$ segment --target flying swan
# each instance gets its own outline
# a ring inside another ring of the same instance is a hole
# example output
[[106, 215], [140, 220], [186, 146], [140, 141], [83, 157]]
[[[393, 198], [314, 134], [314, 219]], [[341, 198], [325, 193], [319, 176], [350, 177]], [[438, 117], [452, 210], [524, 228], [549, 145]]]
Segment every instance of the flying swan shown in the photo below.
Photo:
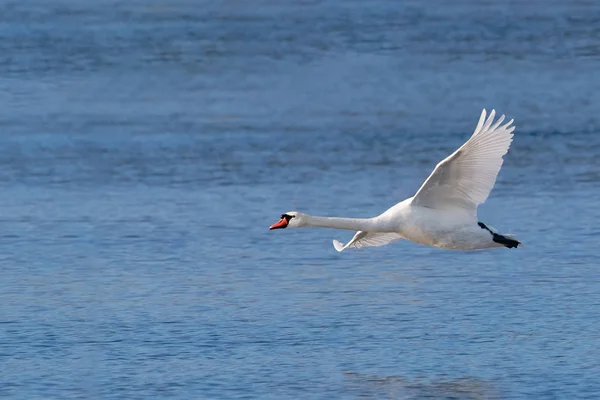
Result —
[[439, 163], [414, 196], [397, 204], [378, 216], [371, 218], [345, 218], [312, 216], [294, 211], [286, 212], [277, 223], [270, 226], [270, 230], [286, 228], [315, 227], [339, 229], [358, 231], [350, 241], [345, 245], [333, 239], [334, 248], [340, 252], [346, 249], [385, 245], [401, 239], [406, 239], [419, 244], [452, 250], [470, 250], [499, 247], [515, 248], [522, 244], [510, 234], [500, 234], [491, 226], [477, 220], [477, 207], [487, 199], [503, 163], [503, 157], [507, 152], [512, 141], [514, 128], [512, 119], [503, 125], [504, 115], [494, 122], [495, 109], [487, 117], [484, 109], [473, 134], [460, 148]]

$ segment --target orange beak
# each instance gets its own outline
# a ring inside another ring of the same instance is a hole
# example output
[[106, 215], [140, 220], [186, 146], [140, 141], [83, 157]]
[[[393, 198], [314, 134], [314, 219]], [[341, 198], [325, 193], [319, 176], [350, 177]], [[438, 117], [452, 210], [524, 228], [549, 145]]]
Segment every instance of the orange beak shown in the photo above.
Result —
[[282, 229], [287, 227], [288, 223], [287, 219], [286, 218], [282, 218], [281, 220], [274, 224], [270, 226], [269, 230], [278, 229]]

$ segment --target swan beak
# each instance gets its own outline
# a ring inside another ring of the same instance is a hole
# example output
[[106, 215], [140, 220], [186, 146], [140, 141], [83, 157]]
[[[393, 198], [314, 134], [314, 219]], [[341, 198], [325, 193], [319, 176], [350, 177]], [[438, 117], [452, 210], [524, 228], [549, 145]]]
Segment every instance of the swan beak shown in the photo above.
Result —
[[270, 226], [269, 230], [279, 229], [287, 228], [288, 222], [286, 218], [282, 218], [281, 220], [274, 224]]

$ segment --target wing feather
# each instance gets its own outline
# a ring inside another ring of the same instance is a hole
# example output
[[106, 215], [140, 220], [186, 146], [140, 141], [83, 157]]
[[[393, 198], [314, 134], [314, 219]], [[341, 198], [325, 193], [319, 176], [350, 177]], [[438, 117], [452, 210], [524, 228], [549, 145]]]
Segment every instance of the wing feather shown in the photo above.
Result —
[[484, 109], [473, 134], [468, 141], [452, 154], [438, 164], [432, 173], [413, 197], [413, 204], [436, 209], [449, 210], [461, 209], [476, 215], [477, 206], [486, 201], [495, 183], [498, 174], [503, 163], [503, 157], [507, 152], [512, 141], [514, 128], [513, 119], [501, 126], [505, 119], [504, 114], [494, 122], [495, 110], [492, 110], [486, 119], [486, 109]]
[[336, 250], [340, 252], [348, 248], [374, 247], [386, 245], [403, 238], [400, 234], [389, 232], [370, 232], [358, 231], [352, 239], [345, 245], [337, 240], [333, 240], [333, 244]]

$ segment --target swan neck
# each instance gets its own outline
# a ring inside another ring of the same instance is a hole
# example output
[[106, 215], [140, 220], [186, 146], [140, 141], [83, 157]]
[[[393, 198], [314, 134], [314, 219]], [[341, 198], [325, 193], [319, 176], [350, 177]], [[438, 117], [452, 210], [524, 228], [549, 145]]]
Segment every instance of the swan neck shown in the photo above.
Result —
[[307, 223], [308, 226], [315, 227], [350, 230], [355, 231], [369, 231], [376, 230], [377, 227], [375, 221], [371, 218], [367, 219], [357, 218], [347, 218], [329, 217], [309, 216]]

